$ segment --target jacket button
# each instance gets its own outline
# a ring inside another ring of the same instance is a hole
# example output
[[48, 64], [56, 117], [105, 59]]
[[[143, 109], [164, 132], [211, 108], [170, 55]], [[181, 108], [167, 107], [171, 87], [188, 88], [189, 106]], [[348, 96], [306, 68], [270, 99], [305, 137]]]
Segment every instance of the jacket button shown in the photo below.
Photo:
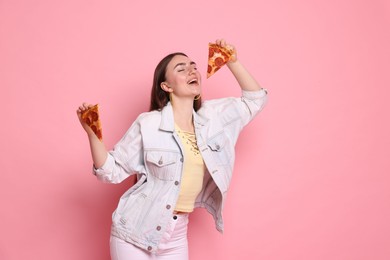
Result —
[[150, 246], [148, 246], [147, 250], [150, 251], [152, 250], [152, 247]]
[[167, 206], [166, 204], [166, 209], [168, 209], [168, 211], [171, 207], [172, 206], [168, 204]]
[[179, 185], [179, 181], [175, 181], [174, 183], [176, 186]]
[[217, 144], [216, 147], [217, 150], [220, 150], [220, 145]]
[[174, 214], [173, 219], [176, 220], [177, 218], [176, 214], [175, 216]]
[[161, 226], [157, 226], [156, 230], [157, 228], [157, 231], [160, 231], [161, 230]]
[[160, 159], [158, 162], [159, 165], [162, 165], [163, 163], [164, 162]]

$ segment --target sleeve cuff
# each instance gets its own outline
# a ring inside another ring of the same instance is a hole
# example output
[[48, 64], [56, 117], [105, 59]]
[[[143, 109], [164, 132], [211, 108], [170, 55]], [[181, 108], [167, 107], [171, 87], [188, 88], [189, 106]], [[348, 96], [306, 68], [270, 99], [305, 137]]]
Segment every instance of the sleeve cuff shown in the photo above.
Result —
[[258, 99], [267, 96], [268, 92], [265, 88], [261, 88], [260, 90], [252, 91], [242, 90], [242, 95], [243, 97], [251, 100], [256, 99]]
[[105, 162], [101, 167], [97, 168], [93, 165], [93, 174], [96, 175], [102, 175], [106, 173], [110, 172], [111, 168], [112, 170], [114, 165], [115, 165], [115, 161], [113, 157], [109, 152], [107, 155], [107, 157]]

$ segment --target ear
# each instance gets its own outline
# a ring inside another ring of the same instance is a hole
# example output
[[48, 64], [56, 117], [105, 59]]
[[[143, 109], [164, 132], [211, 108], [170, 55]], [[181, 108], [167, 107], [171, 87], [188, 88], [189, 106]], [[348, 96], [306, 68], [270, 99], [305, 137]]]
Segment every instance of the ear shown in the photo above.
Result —
[[161, 88], [166, 92], [172, 92], [173, 91], [171, 87], [168, 87], [170, 86], [166, 83], [168, 82], [162, 82], [160, 85]]

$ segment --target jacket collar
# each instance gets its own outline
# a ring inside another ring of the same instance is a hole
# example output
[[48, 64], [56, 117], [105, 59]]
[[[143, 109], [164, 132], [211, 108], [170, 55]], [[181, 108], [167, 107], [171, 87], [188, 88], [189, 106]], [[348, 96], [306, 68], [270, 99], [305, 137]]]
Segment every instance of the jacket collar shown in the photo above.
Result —
[[[160, 130], [172, 132], [174, 132], [175, 127], [174, 124], [174, 118], [172, 105], [169, 101], [166, 106], [162, 108], [161, 115]], [[193, 109], [193, 113], [194, 127], [197, 128], [204, 126], [207, 123], [208, 119], [203, 117], [197, 113]]]

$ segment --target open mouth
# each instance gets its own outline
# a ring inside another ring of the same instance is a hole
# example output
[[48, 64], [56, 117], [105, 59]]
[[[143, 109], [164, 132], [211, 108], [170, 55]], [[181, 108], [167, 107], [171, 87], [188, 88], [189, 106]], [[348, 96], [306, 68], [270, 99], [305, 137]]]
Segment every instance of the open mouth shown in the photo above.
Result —
[[198, 80], [196, 78], [194, 79], [193, 79], [187, 82], [187, 84], [192, 85], [198, 84]]

